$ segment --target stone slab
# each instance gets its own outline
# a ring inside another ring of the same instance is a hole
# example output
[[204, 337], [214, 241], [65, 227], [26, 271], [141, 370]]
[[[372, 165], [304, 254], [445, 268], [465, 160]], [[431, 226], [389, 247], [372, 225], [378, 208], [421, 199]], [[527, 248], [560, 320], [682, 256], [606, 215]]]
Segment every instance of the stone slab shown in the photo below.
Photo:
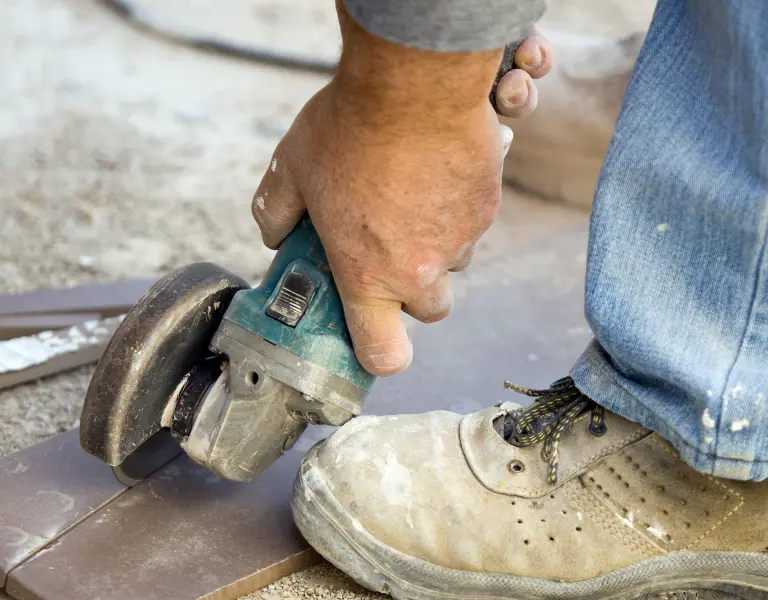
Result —
[[[95, 597], [105, 600], [133, 598], [151, 599], [237, 598], [317, 559], [292, 525], [289, 504], [291, 487], [301, 455], [317, 440], [327, 435], [329, 428], [314, 427], [279, 461], [254, 483], [240, 484], [223, 481], [182, 457], [123, 495], [60, 538], [48, 551], [34, 556], [10, 574], [7, 591], [18, 600], [72, 600]], [[437, 325], [408, 324], [416, 352], [413, 366], [401, 376], [377, 381], [365, 410], [375, 414], [421, 412], [435, 408], [469, 412], [515, 397], [502, 389], [506, 378], [529, 386], [544, 386], [565, 374], [590, 338], [583, 316], [583, 280], [586, 246], [586, 230], [560, 231], [540, 243], [513, 251], [503, 258], [484, 263], [454, 278], [457, 302], [453, 315]]]
[[25, 293], [0, 295], [0, 316], [15, 315], [30, 315], [52, 313], [98, 313], [102, 318], [115, 316], [126, 313], [149, 288], [154, 283], [155, 279], [135, 279], [111, 283], [93, 284], [61, 289], [45, 289]]
[[2, 590], [9, 572], [29, 557], [47, 547], [63, 533], [124, 492], [126, 488], [117, 482], [107, 466], [82, 451], [79, 445], [79, 432], [75, 430], [48, 440], [0, 460], [0, 590]]
[[258, 481], [245, 484], [223, 481], [185, 457], [177, 459], [129, 491], [64, 536], [52, 549], [31, 559], [12, 573], [6, 591], [18, 600], [81, 600], [85, 598], [112, 600], [133, 598], [179, 600], [206, 598], [226, 599], [238, 597], [320, 560], [296, 531], [290, 512], [291, 489], [300, 456], [294, 452], [268, 470]]
[[86, 313], [69, 313], [48, 313], [28, 315], [0, 315], [0, 340], [4, 340], [31, 335], [45, 331], [67, 328], [91, 320], [97, 320], [101, 318], [101, 314], [96, 312]]

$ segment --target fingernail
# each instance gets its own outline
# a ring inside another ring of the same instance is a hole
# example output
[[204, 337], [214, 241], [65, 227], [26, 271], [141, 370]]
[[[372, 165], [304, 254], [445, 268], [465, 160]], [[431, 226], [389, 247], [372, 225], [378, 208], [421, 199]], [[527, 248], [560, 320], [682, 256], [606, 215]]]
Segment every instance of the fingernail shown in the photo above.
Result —
[[503, 153], [506, 158], [509, 151], [514, 136], [512, 129], [507, 126], [503, 124], [500, 124], [500, 128], [502, 140]]
[[514, 87], [506, 98], [506, 101], [509, 107], [519, 107], [524, 105], [528, 98], [529, 93], [527, 84], [525, 82], [521, 82]]
[[544, 59], [543, 55], [539, 47], [537, 45], [534, 50], [529, 57], [526, 57], [525, 66], [532, 69], [536, 69], [542, 66]]

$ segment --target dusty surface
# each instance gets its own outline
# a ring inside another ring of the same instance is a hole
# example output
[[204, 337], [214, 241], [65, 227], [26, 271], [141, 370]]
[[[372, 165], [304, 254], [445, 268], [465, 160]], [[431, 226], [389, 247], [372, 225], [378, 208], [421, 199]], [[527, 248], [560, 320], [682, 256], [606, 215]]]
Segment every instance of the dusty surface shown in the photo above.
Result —
[[287, 577], [263, 589], [243, 597], [239, 600], [280, 600], [296, 598], [320, 598], [332, 600], [377, 600], [389, 597], [384, 595], [367, 591], [328, 563], [324, 563]]
[[[272, 150], [305, 100], [325, 82], [325, 76], [280, 70], [176, 47], [133, 29], [91, 0], [6, 0], [0, 4], [0, 16], [6, 35], [0, 37], [0, 61], [14, 66], [0, 71], [0, 254], [0, 290], [6, 292], [95, 281], [159, 275], [182, 263], [210, 259], [254, 280], [262, 274], [272, 255], [261, 244], [249, 211], [251, 195], [269, 162]], [[227, 13], [202, 0], [174, 0], [163, 3], [143, 0], [139, 3], [167, 21], [301, 53], [333, 58], [338, 50], [332, 3], [309, 0], [240, 0], [227, 3]], [[0, 393], [0, 457], [77, 425], [80, 407], [92, 369], [84, 369]], [[581, 225], [585, 214], [507, 191], [500, 222], [481, 243], [478, 260], [488, 259], [516, 243], [528, 243], [551, 226]], [[373, 598], [329, 566], [324, 565], [293, 576], [248, 598]]]
[[[10, 0], [0, 5], [0, 17], [8, 34], [0, 38], [0, 59], [15, 66], [0, 73], [0, 179], [0, 281], [4, 290], [22, 290], [41, 286], [159, 274], [180, 263], [204, 259], [214, 260], [249, 277], [257, 277], [270, 259], [249, 216], [249, 202], [274, 146], [302, 104], [325, 81], [325, 77], [279, 70], [175, 47], [135, 31], [91, 0]], [[250, 22], [255, 38], [268, 31], [280, 31], [265, 21], [267, 15], [279, 25], [301, 2], [266, 1], [233, 3], [251, 8], [247, 14], [234, 13], [241, 30]], [[314, 11], [312, 18], [330, 25], [331, 11]], [[175, 3], [166, 3], [162, 16], [171, 21], [170, 13]], [[304, 49], [309, 52], [317, 49], [311, 38]], [[210, 20], [208, 13], [197, 11], [198, 19]], [[310, 20], [297, 23], [309, 29]], [[177, 9], [179, 19], [188, 13]]]

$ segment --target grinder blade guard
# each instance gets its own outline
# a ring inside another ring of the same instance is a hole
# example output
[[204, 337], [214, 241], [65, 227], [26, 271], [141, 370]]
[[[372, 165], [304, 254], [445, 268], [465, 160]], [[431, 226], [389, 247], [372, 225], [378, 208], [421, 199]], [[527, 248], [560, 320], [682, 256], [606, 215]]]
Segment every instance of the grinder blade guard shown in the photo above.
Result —
[[194, 460], [228, 480], [247, 481], [256, 477], [293, 445], [309, 423], [340, 425], [358, 414], [375, 378], [364, 370], [355, 357], [340, 301], [322, 245], [309, 220], [305, 218], [282, 244], [260, 286], [252, 290], [244, 280], [211, 263], [199, 263], [180, 268], [157, 282], [127, 315], [100, 360], [87, 393], [81, 421], [81, 443], [84, 449], [112, 466], [118, 478], [129, 486], [150, 474], [180, 452], [179, 446]]

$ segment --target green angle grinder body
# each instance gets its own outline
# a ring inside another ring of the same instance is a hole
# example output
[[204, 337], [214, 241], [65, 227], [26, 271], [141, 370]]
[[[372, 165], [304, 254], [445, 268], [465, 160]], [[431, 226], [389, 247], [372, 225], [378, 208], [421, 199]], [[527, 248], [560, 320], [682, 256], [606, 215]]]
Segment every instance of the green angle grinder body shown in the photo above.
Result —
[[340, 425], [359, 414], [375, 378], [364, 370], [355, 357], [339, 298], [322, 245], [310, 221], [306, 217], [283, 242], [260, 286], [252, 289], [244, 280], [209, 262], [183, 266], [157, 282], [126, 316], [104, 352], [87, 391], [81, 418], [81, 447], [111, 466], [120, 481], [132, 486], [184, 451], [195, 461], [224, 478], [236, 481], [252, 481], [294, 444], [309, 423]]

